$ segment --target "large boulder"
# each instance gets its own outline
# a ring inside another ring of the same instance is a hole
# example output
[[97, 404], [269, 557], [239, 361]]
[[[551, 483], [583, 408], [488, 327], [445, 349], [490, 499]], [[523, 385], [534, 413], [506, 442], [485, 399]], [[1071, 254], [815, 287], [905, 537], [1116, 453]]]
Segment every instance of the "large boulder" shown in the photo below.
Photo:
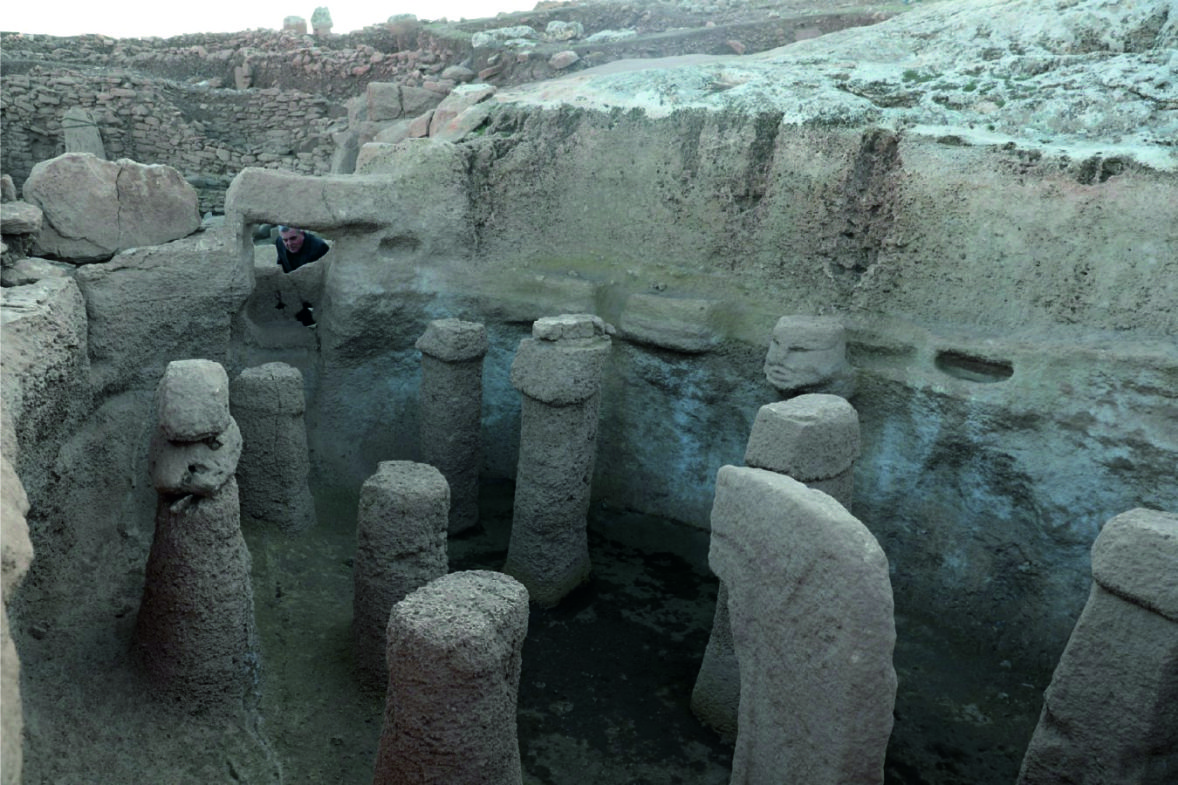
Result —
[[79, 262], [106, 260], [121, 250], [164, 243], [184, 237], [197, 230], [201, 224], [197, 191], [175, 170], [170, 166], [141, 164], [127, 159], [109, 162], [87, 153], [67, 153], [34, 166], [24, 187], [24, 198], [43, 210], [45, 224], [34, 248], [36, 254]]

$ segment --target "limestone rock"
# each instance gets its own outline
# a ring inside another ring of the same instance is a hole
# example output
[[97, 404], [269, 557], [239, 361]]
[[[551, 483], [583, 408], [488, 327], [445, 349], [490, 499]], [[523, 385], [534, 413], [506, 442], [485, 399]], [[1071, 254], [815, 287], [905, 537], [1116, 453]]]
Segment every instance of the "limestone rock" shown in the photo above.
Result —
[[390, 612], [395, 604], [417, 589], [446, 574], [448, 567], [446, 538], [450, 497], [449, 488], [443, 476], [435, 467], [407, 461], [383, 461], [361, 488], [358, 514], [356, 555], [354, 560], [353, 635], [357, 675], [363, 682], [381, 684], [387, 675], [385, 664], [385, 636]]
[[590, 338], [614, 334], [614, 329], [600, 318], [591, 314], [563, 314], [558, 316], [548, 316], [535, 320], [532, 331], [533, 337], [539, 340], [554, 341], [565, 339]]
[[728, 588], [732, 634], [741, 674], [740, 711], [732, 777], [734, 782], [779, 784], [782, 772], [807, 785], [882, 784], [884, 757], [892, 726], [896, 684], [892, 655], [895, 642], [894, 610], [887, 560], [872, 534], [833, 499], [786, 476], [758, 469], [726, 466], [718, 472], [709, 565]]
[[524, 587], [506, 575], [488, 571], [467, 571], [445, 575], [412, 593], [392, 608], [387, 629], [388, 690], [386, 715], [377, 758], [374, 785], [393, 785], [407, 782], [406, 771], [413, 771], [416, 781], [466, 785], [518, 785], [522, 780], [516, 716], [522, 649], [528, 623], [528, 594]]
[[0, 593], [4, 599], [0, 606], [0, 737], [2, 741], [3, 779], [4, 785], [15, 785], [21, 781], [23, 712], [20, 697], [20, 661], [9, 631], [7, 605], [13, 591], [27, 572], [33, 557], [33, 551], [25, 518], [29, 505], [23, 486], [7, 456], [0, 456], [0, 545]]
[[244, 444], [237, 472], [243, 513], [255, 519], [268, 522], [285, 532], [304, 531], [315, 524], [315, 505], [309, 489], [310, 462], [304, 414], [305, 405], [303, 377], [297, 369], [283, 363], [268, 363], [260, 366], [245, 369], [231, 382], [230, 395], [231, 410], [242, 431]]
[[489, 347], [485, 324], [455, 319], [443, 319], [430, 322], [425, 332], [414, 345], [422, 352], [443, 361], [450, 362], [459, 362], [477, 359], [485, 355]]
[[745, 463], [749, 466], [786, 474], [804, 483], [832, 478], [847, 471], [860, 453], [859, 419], [855, 409], [842, 397], [824, 394], [807, 394], [761, 407], [754, 422], [745, 456]]
[[200, 441], [175, 442], [167, 440], [159, 429], [153, 437], [150, 452], [150, 467], [153, 484], [158, 493], [175, 495], [188, 494], [204, 497], [214, 496], [236, 473], [243, 448], [242, 434], [235, 420], [230, 418], [228, 427], [219, 435]]
[[157, 507], [156, 530], [146, 568], [144, 592], [137, 619], [135, 647], [156, 693], [174, 699], [184, 710], [196, 713], [212, 708], [237, 709], [246, 694], [260, 678], [251, 581], [251, 559], [240, 530], [237, 484], [232, 477], [220, 492], [209, 498], [189, 496], [174, 500], [161, 496]]
[[539, 37], [535, 28], [524, 25], [513, 26], [491, 29], [474, 33], [471, 38], [471, 45], [475, 48], [484, 48], [502, 45], [509, 42], [520, 40], [533, 40]]
[[81, 262], [107, 259], [119, 251], [135, 247], [157, 245], [187, 236], [201, 227], [197, 193], [174, 168], [160, 165], [144, 165], [125, 159], [111, 163], [83, 153], [67, 153], [35, 165], [24, 187], [25, 199], [43, 209], [45, 225], [34, 246], [37, 254]]
[[573, 50], [563, 50], [552, 55], [549, 59], [549, 66], [554, 70], [563, 70], [573, 65], [581, 59], [579, 55]]
[[584, 34], [584, 29], [582, 23], [575, 21], [571, 22], [559, 20], [552, 20], [546, 25], [545, 32], [545, 38], [551, 41], [567, 41], [582, 37]]
[[17, 194], [14, 182], [10, 174], [4, 174], [0, 176], [0, 203], [13, 201], [17, 200]]
[[495, 94], [496, 90], [495, 86], [479, 83], [458, 86], [434, 109], [434, 113], [430, 121], [429, 135], [433, 136], [440, 131], [461, 114], [470, 108], [488, 99]]
[[470, 81], [477, 75], [474, 71], [463, 66], [457, 65], [450, 65], [441, 72], [441, 78], [451, 80], [456, 83], [465, 83]]
[[708, 351], [719, 341], [719, 335], [712, 325], [717, 305], [714, 301], [686, 298], [676, 298], [645, 294], [634, 294], [628, 298], [619, 323], [621, 334], [631, 340], [689, 354], [696, 354]]
[[29, 509], [29, 502], [23, 486], [7, 456], [0, 456], [0, 525], [3, 529], [3, 537], [0, 543], [0, 591], [6, 603], [28, 569], [33, 557], [32, 545], [29, 539], [28, 528], [25, 517]]
[[100, 132], [93, 113], [84, 107], [72, 107], [65, 112], [62, 118], [62, 127], [65, 139], [65, 152], [70, 153], [86, 153], [91, 154], [100, 159], [107, 159]]
[[490, 116], [492, 111], [492, 106], [487, 103], [480, 103], [465, 110], [441, 126], [435, 126], [431, 118], [430, 138], [446, 141], [459, 141], [482, 126]]
[[9, 266], [4, 267], [0, 275], [0, 283], [6, 288], [24, 286], [36, 283], [44, 278], [66, 278], [71, 277], [74, 267], [70, 265], [34, 257], [27, 257], [17, 260]]
[[238, 410], [292, 416], [305, 414], [306, 401], [302, 374], [298, 369], [282, 362], [273, 362], [243, 370], [230, 386], [230, 398], [231, 410]]
[[75, 278], [84, 295], [89, 319], [89, 342], [92, 364], [93, 384], [96, 390], [119, 390], [131, 387], [154, 388], [169, 361], [179, 358], [202, 357], [218, 361], [226, 357], [231, 335], [231, 317], [239, 311], [252, 289], [252, 268], [245, 269], [231, 242], [231, 235], [221, 229], [164, 245], [125, 252], [105, 264], [80, 267]]
[[848, 375], [849, 367], [846, 361], [846, 343], [844, 326], [837, 318], [812, 316], [784, 316], [775, 325], [764, 368], [767, 380], [778, 390], [785, 393], [806, 389], [812, 389], [837, 382]]
[[161, 431], [165, 438], [174, 442], [197, 442], [218, 436], [230, 428], [231, 420], [229, 404], [229, 381], [225, 369], [219, 363], [203, 359], [176, 360], [169, 363], [157, 388], [157, 413]]
[[32, 235], [40, 232], [43, 224], [43, 211], [35, 205], [22, 201], [12, 201], [0, 204], [0, 234], [9, 235]]
[[489, 347], [484, 324], [451, 319], [433, 320], [415, 344], [422, 352], [420, 398], [420, 441], [423, 461], [439, 469], [450, 488], [449, 531], [452, 535], [470, 529], [478, 524], [479, 475], [482, 465], [481, 435], [483, 394], [483, 374], [482, 359]]
[[1106, 523], [1092, 549], [1092, 571], [1094, 580], [1106, 590], [1126, 600], [1152, 610], [1178, 623], [1178, 516], [1146, 509], [1136, 509], [1117, 516]]
[[28, 492], [35, 497], [48, 480], [58, 449], [89, 411], [92, 398], [90, 387], [86, 304], [74, 279], [53, 276], [28, 285], [0, 288], [0, 359], [3, 369], [0, 379], [5, 421], [9, 423], [19, 448], [18, 454], [10, 456]]
[[609, 356], [610, 340], [605, 337], [563, 339], [559, 341], [524, 339], [520, 344], [511, 367], [511, 382], [516, 389], [534, 399], [550, 405], [568, 405], [585, 401], [599, 392], [604, 365]]
[[1018, 779], [1019, 785], [1051, 785], [1062, 782], [1082, 782], [1094, 785], [1158, 785], [1172, 781], [1178, 771], [1178, 616], [1172, 615], [1178, 569], [1178, 515], [1139, 508], [1110, 519], [1093, 545], [1093, 588], [1046, 691], [1041, 716], [1026, 753]]

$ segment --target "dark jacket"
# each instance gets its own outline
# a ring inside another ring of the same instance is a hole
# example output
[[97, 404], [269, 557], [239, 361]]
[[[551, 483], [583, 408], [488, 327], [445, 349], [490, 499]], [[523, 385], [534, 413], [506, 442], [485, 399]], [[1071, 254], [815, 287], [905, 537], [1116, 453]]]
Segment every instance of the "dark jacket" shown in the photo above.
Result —
[[326, 254], [329, 248], [325, 241], [309, 232], [305, 232], [303, 245], [297, 253], [292, 253], [287, 250], [280, 235], [275, 241], [278, 254], [278, 263], [286, 274], [304, 265], [317, 260]]

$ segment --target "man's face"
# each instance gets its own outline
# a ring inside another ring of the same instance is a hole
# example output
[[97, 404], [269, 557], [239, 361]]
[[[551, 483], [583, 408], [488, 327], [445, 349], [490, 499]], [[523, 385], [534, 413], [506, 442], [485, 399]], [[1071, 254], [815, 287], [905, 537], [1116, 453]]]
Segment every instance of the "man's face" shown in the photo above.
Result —
[[291, 229], [280, 232], [281, 239], [286, 249], [292, 253], [297, 253], [301, 248], [304, 242], [305, 236], [303, 230], [294, 229]]

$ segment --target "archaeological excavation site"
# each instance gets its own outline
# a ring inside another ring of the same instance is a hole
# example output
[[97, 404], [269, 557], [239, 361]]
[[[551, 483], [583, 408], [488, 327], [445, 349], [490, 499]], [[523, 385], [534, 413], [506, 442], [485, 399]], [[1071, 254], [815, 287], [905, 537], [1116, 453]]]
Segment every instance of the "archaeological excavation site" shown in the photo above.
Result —
[[1172, 785], [1178, 782], [1178, 6], [1171, 0], [572, 0], [477, 20], [378, 14], [362, 31], [333, 31], [329, 10], [274, 21], [274, 28], [147, 39], [0, 33], [3, 622], [1, 782], [38, 785]]

